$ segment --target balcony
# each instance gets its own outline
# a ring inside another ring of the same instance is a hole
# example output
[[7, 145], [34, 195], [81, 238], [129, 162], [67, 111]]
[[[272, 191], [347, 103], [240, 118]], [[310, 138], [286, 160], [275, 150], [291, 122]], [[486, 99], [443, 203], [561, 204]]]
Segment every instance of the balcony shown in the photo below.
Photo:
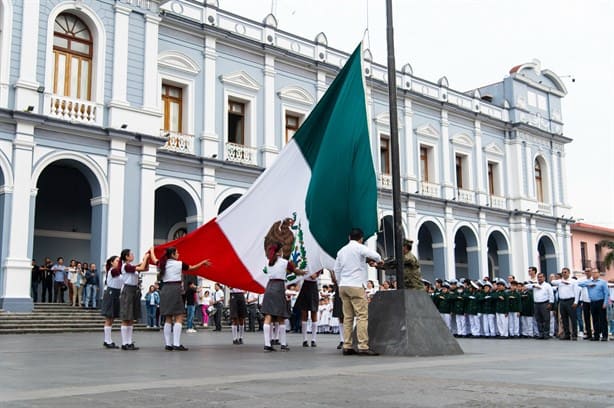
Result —
[[53, 95], [46, 95], [45, 98], [46, 103], [44, 109], [46, 114], [53, 117], [72, 122], [94, 125], [102, 125], [102, 109], [94, 102], [77, 99], [63, 96]]
[[538, 202], [538, 210], [541, 214], [550, 215], [552, 211], [552, 208], [550, 204], [548, 203], [544, 203], [540, 202], [539, 204]]
[[457, 198], [459, 202], [469, 203], [471, 204], [475, 204], [475, 194], [473, 191], [461, 189], [458, 189], [458, 194]]
[[249, 146], [241, 145], [233, 143], [225, 143], [225, 160], [238, 163], [252, 165], [257, 165], [257, 149]]
[[492, 208], [505, 209], [507, 208], [506, 201], [507, 200], [503, 197], [491, 195], [490, 198], [490, 205]]
[[378, 186], [383, 189], [393, 190], [392, 189], [392, 176], [389, 174], [379, 174], [378, 179]]
[[195, 154], [194, 151], [194, 136], [175, 132], [171, 132], [166, 130], [161, 130], [159, 134], [167, 139], [166, 144], [162, 148], [162, 149], [175, 152], [191, 154]]
[[440, 186], [437, 184], [426, 182], [421, 182], [421, 186], [420, 193], [427, 196], [438, 198], [440, 197]]

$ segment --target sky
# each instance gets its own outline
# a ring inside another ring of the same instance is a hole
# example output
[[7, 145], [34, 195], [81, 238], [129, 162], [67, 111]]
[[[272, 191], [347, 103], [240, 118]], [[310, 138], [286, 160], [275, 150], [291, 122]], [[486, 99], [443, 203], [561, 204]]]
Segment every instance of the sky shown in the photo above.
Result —
[[[393, 16], [396, 66], [398, 70], [406, 63], [411, 63], [414, 76], [435, 82], [445, 74], [452, 90], [465, 91], [503, 80], [513, 66], [539, 58], [543, 69], [549, 69], [561, 77], [568, 90], [562, 108], [564, 135], [574, 140], [566, 146], [567, 188], [572, 217], [581, 222], [614, 228], [614, 114], [609, 103], [614, 93], [614, 0], [520, 0], [510, 1], [480, 0], [393, 0]], [[279, 29], [312, 40], [322, 31], [326, 34], [329, 46], [350, 53], [363, 38], [367, 40], [375, 62], [387, 64], [385, 0], [218, 0], [220, 8], [261, 22], [271, 11], [276, 16]]]

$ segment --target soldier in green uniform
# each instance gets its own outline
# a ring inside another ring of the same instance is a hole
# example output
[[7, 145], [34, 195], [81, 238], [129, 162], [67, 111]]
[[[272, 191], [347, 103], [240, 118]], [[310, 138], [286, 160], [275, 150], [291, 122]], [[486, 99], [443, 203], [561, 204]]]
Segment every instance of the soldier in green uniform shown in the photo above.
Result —
[[486, 281], [483, 286], [482, 307], [483, 319], [482, 324], [485, 337], [489, 337], [494, 338], [496, 335], [495, 314], [493, 293], [491, 292], [492, 288], [492, 283]]
[[420, 265], [418, 259], [411, 253], [413, 241], [405, 239], [403, 242], [404, 266], [404, 284], [406, 289], [423, 289], [424, 287], [420, 270]]
[[479, 309], [479, 304], [477, 294], [479, 291], [479, 285], [471, 280], [470, 284], [469, 289], [466, 300], [466, 313], [469, 319], [469, 325], [468, 336], [475, 337], [479, 337], [481, 333], [480, 332], [480, 326], [478, 313]]
[[496, 316], [497, 330], [499, 338], [507, 339], [509, 336], [509, 324], [508, 320], [509, 308], [509, 303], [508, 294], [505, 290], [505, 280], [498, 280], [496, 283], [497, 289], [493, 296], [495, 300], [495, 310]]
[[455, 293], [453, 293], [453, 301], [454, 299], [453, 312], [455, 317], [456, 325], [456, 332], [455, 337], [462, 337], [466, 336], [465, 311], [466, 296], [463, 285], [458, 285]]
[[520, 316], [522, 309], [522, 301], [520, 292], [518, 290], [518, 282], [514, 280], [510, 281], [511, 289], [508, 293], [509, 307], [509, 334], [510, 338], [520, 338], [520, 324]]
[[437, 296], [437, 306], [438, 310], [442, 317], [446, 325], [450, 331], [452, 330], [451, 325], [451, 316], [452, 300], [453, 302], [452, 296], [449, 292], [450, 285], [446, 282], [443, 282], [441, 292]]
[[524, 282], [519, 285], [521, 301], [521, 320], [520, 324], [521, 328], [521, 333], [523, 338], [530, 338], [534, 336], [533, 328], [535, 323], [533, 322], [534, 316], [534, 309], [533, 292], [525, 287], [528, 282]]

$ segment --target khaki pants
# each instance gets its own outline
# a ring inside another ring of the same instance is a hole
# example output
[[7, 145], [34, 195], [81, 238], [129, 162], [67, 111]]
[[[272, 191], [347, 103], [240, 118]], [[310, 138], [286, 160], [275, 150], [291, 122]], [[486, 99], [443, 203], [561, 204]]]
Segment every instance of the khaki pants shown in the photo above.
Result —
[[357, 319], [356, 329], [357, 333], [358, 347], [360, 351], [369, 349], [368, 340], [368, 303], [365, 294], [364, 288], [360, 287], [351, 287], [343, 286], [339, 288], [340, 295], [343, 302], [343, 309], [344, 343], [344, 349], [348, 349], [352, 348], [352, 333], [354, 318], [355, 316]]

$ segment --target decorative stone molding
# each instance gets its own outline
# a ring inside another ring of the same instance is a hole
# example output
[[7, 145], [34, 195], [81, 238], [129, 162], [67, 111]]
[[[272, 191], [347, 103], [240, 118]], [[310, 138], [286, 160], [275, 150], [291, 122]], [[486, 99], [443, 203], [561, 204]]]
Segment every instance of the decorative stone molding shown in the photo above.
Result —
[[232, 85], [252, 91], [257, 91], [261, 88], [260, 84], [244, 71], [240, 71], [238, 72], [226, 75], [222, 75], [219, 77], [221, 82], [227, 85]]

